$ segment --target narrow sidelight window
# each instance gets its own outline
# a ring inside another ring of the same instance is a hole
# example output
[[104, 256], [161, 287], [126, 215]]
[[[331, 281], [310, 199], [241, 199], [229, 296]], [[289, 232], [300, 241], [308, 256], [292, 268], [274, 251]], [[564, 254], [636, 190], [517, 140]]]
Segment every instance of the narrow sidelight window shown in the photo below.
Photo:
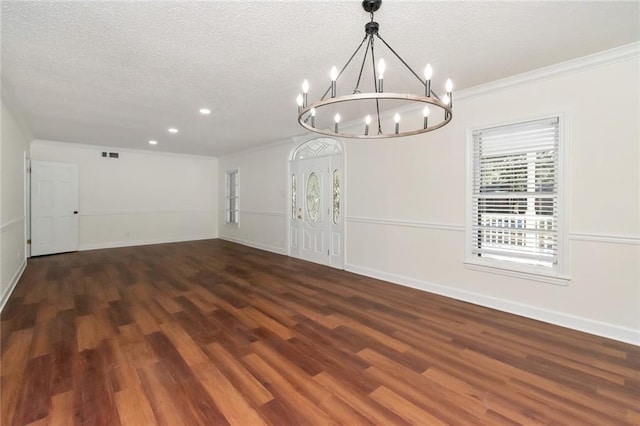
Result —
[[226, 173], [226, 224], [239, 224], [239, 179], [238, 170], [234, 170]]

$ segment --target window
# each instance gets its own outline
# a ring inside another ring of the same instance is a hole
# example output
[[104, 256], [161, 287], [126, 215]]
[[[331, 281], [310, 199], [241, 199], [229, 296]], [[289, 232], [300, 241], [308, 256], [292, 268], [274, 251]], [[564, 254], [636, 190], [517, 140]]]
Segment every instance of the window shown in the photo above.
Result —
[[560, 193], [559, 189], [560, 123], [559, 117], [473, 131], [471, 152], [471, 185], [470, 216], [468, 220], [468, 238], [467, 260], [471, 263], [545, 275], [558, 275], [563, 271], [559, 268], [562, 243], [559, 222]]
[[234, 170], [226, 173], [226, 224], [239, 224], [238, 219], [239, 209], [238, 205], [239, 199], [238, 189], [239, 185], [238, 176], [238, 170]]

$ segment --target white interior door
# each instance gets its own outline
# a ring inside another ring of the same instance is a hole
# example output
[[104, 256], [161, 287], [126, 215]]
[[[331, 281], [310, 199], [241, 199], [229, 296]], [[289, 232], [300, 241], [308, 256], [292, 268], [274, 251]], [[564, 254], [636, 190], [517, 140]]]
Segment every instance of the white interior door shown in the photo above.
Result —
[[31, 161], [31, 238], [32, 242], [31, 251], [32, 256], [73, 251], [78, 250], [78, 168], [76, 164], [35, 161]]

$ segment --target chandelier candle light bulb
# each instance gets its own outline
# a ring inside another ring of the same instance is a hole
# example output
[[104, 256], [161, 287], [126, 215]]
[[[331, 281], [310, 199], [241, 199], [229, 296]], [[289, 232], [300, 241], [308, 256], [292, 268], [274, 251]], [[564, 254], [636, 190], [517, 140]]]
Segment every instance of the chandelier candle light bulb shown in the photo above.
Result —
[[384, 59], [381, 58], [379, 62], [378, 63], [378, 92], [381, 93], [383, 92], [383, 85], [384, 73], [386, 69], [386, 65]]
[[371, 122], [371, 116], [369, 115], [368, 114], [365, 118], [365, 130], [364, 134], [367, 135], [368, 135], [369, 130], [369, 126]]
[[303, 108], [303, 96], [300, 94], [299, 93], [296, 99], [296, 101], [298, 106], [298, 110], [299, 114], [302, 110]]
[[334, 98], [336, 97], [336, 81], [338, 76], [338, 72], [337, 67], [333, 66], [330, 72], [331, 84], [331, 97]]
[[425, 106], [423, 110], [424, 124], [424, 129], [427, 129], [428, 125], [428, 118], [430, 111], [428, 106]]
[[[424, 61], [425, 67], [422, 75], [416, 73], [379, 33], [380, 24], [374, 20], [374, 13], [380, 9], [383, 0], [361, 0], [362, 7], [371, 19], [364, 26], [365, 33], [364, 38], [346, 62], [341, 68], [334, 66], [330, 69], [330, 85], [318, 99], [308, 99], [309, 81], [305, 79], [302, 84], [302, 91], [297, 97], [298, 111], [298, 123], [308, 131], [329, 136], [362, 139], [377, 139], [392, 138], [416, 135], [436, 130], [448, 124], [452, 119], [452, 81], [447, 79], [445, 86], [446, 93], [441, 94], [432, 89], [433, 69], [429, 61]], [[351, 117], [364, 116], [365, 126], [362, 134], [362, 127], [355, 128], [348, 126], [340, 131], [339, 123], [342, 117], [337, 112], [337, 104], [347, 120]], [[397, 90], [396, 86], [406, 84], [404, 76], [395, 79], [397, 69], [408, 71], [414, 77], [418, 84], [413, 90]], [[393, 78], [387, 84], [387, 92], [384, 87], [384, 75], [386, 71], [385, 59], [393, 61]], [[403, 128], [400, 130], [400, 114], [393, 115], [392, 111], [405, 111]], [[350, 65], [355, 58], [358, 63], [355, 75]], [[337, 79], [341, 79], [341, 95], [337, 94]], [[377, 131], [370, 132], [371, 122], [377, 122]], [[376, 45], [385, 50], [382, 54], [376, 53]], [[419, 125], [420, 111], [422, 111], [423, 127]], [[334, 120], [333, 129], [330, 122], [332, 115]], [[401, 2], [395, 2], [394, 6], [400, 7]], [[381, 42], [374, 45], [375, 38]], [[406, 106], [416, 106], [415, 110]], [[317, 123], [316, 116], [322, 118]], [[429, 109], [437, 108], [435, 113]], [[389, 54], [396, 59], [389, 59]], [[367, 66], [369, 71], [363, 72]]]
[[431, 93], [431, 80], [433, 72], [432, 68], [430, 64], [426, 64], [428, 65], [425, 68], [424, 74], [425, 80], [425, 95], [426, 97], [430, 97]]
[[307, 104], [307, 98], [309, 89], [309, 85], [308, 80], [305, 79], [303, 82], [302, 86], [303, 94], [303, 107], [306, 108]]
[[[450, 99], [449, 94], [445, 94], [442, 99], [442, 101], [445, 105], [449, 106], [450, 102]], [[445, 118], [446, 120], [449, 116], [449, 112], [445, 110]]]

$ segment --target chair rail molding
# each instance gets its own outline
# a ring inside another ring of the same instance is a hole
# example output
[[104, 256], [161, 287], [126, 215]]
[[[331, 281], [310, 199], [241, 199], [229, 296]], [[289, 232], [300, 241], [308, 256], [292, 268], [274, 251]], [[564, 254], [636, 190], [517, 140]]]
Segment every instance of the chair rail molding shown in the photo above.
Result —
[[4, 232], [7, 229], [17, 224], [21, 224], [22, 223], [26, 220], [26, 216], [19, 216], [4, 223], [0, 225], [0, 232]]
[[569, 240], [574, 241], [580, 241], [593, 242], [604, 243], [621, 244], [640, 245], [640, 236], [632, 235], [618, 235], [612, 234], [590, 233], [569, 233], [568, 236]]
[[348, 216], [346, 218], [346, 222], [393, 226], [408, 227], [426, 229], [446, 231], [462, 232], [466, 231], [464, 225], [442, 223], [422, 221], [412, 221], [400, 219], [387, 219], [366, 217]]

